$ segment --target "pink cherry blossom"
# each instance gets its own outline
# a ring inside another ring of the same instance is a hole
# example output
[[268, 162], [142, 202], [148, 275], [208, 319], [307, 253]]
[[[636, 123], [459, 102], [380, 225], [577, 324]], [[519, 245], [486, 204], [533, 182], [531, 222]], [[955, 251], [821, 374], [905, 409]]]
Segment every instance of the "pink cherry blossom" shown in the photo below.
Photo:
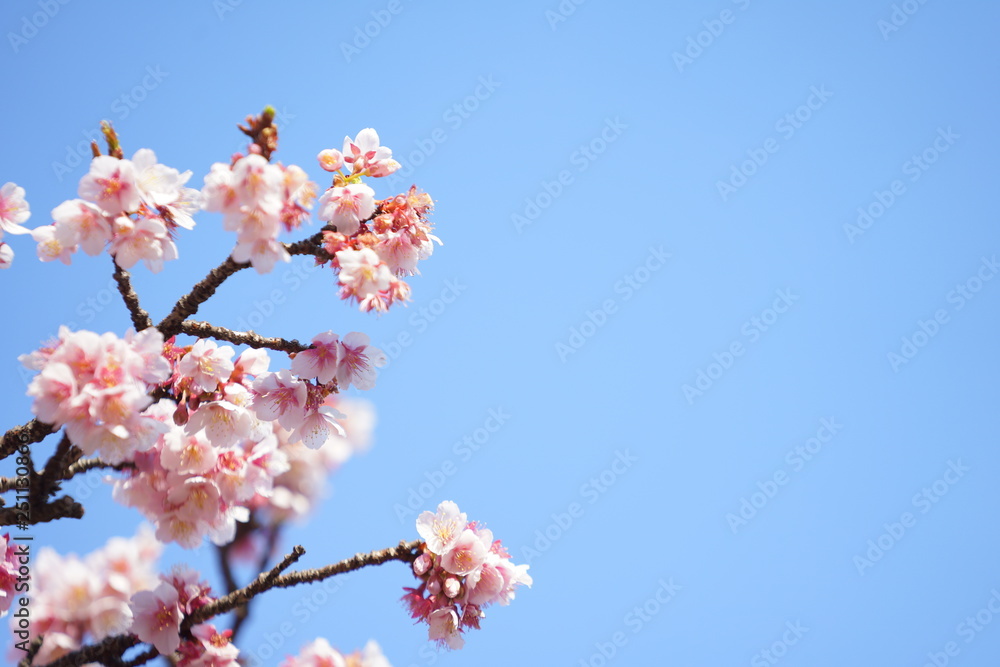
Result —
[[329, 331], [316, 335], [312, 340], [312, 348], [297, 353], [292, 361], [291, 371], [301, 377], [313, 377], [322, 383], [327, 383], [335, 378], [338, 368], [338, 358], [340, 349], [339, 336], [331, 331]]
[[267, 372], [262, 374], [253, 382], [253, 390], [256, 396], [253, 402], [253, 408], [259, 418], [268, 421], [276, 420], [285, 428], [291, 430], [298, 426], [305, 417], [306, 400], [308, 395], [306, 383], [292, 375], [289, 370], [284, 369], [277, 373]]
[[177, 662], [177, 667], [239, 667], [239, 651], [231, 642], [232, 630], [218, 631], [213, 624], [203, 623], [191, 627], [191, 634], [195, 638], [191, 641], [183, 641], [178, 650], [181, 657]]
[[79, 244], [88, 255], [94, 256], [100, 253], [112, 238], [112, 228], [111, 223], [100, 208], [93, 204], [80, 199], [74, 199], [62, 203], [51, 212], [55, 223], [55, 236], [62, 246], [69, 247]]
[[452, 574], [461, 575], [468, 575], [478, 569], [485, 563], [487, 555], [487, 549], [473, 531], [465, 529], [449, 550], [442, 556], [441, 563], [444, 570]]
[[365, 334], [357, 332], [349, 332], [339, 344], [336, 372], [336, 377], [339, 387], [343, 390], [352, 384], [362, 390], [368, 390], [374, 387], [377, 375], [376, 368], [385, 365], [387, 358], [382, 350], [369, 345], [369, 337]]
[[462, 535], [467, 523], [467, 515], [459, 511], [458, 506], [452, 501], [444, 501], [438, 505], [436, 514], [426, 510], [419, 516], [416, 523], [418, 533], [427, 544], [428, 550], [433, 554], [442, 555], [452, 549]]
[[459, 632], [459, 617], [454, 607], [445, 607], [434, 611], [428, 616], [429, 632], [429, 638], [452, 649], [461, 649], [464, 645], [464, 639]]
[[193, 345], [188, 353], [184, 355], [176, 365], [176, 372], [180, 375], [189, 378], [191, 387], [195, 393], [214, 392], [218, 389], [218, 385], [229, 377], [235, 368], [232, 359], [235, 353], [234, 349], [229, 346], [219, 346], [215, 341], [208, 339], [200, 339]]
[[318, 217], [336, 226], [338, 231], [349, 236], [357, 232], [360, 227], [360, 222], [367, 219], [374, 213], [376, 208], [373, 188], [361, 183], [329, 188], [319, 199]]
[[4, 232], [14, 234], [25, 234], [31, 231], [20, 224], [30, 218], [30, 208], [24, 198], [25, 190], [13, 183], [9, 182], [0, 187], [0, 239]]
[[141, 641], [152, 644], [161, 654], [168, 655], [174, 652], [180, 644], [179, 632], [182, 615], [178, 602], [178, 592], [171, 584], [164, 582], [159, 584], [155, 590], [137, 592], [131, 597], [133, 617], [132, 632], [138, 636]]
[[353, 174], [366, 173], [371, 176], [385, 176], [399, 168], [399, 163], [391, 159], [392, 153], [390, 149], [380, 145], [380, 140], [376, 131], [370, 127], [360, 131], [354, 141], [349, 137], [345, 137], [343, 151], [343, 156], [346, 163], [353, 166]]
[[136, 182], [136, 172], [134, 164], [128, 160], [103, 155], [93, 158], [89, 173], [81, 179], [78, 191], [79, 197], [96, 204], [108, 215], [113, 216], [137, 210], [140, 202], [140, 192]]
[[177, 247], [168, 234], [167, 226], [163, 220], [158, 218], [141, 218], [137, 222], [126, 216], [119, 216], [114, 221], [114, 237], [110, 250], [117, 264], [124, 269], [131, 269], [140, 259], [152, 272], [157, 273], [162, 270], [164, 261], [177, 259]]
[[190, 215], [201, 208], [201, 194], [197, 190], [183, 186], [192, 176], [191, 170], [181, 173], [175, 169], [158, 163], [154, 152], [149, 149], [138, 149], [131, 159], [136, 171], [136, 183], [144, 202], [153, 210], [173, 225], [187, 229], [192, 229], [196, 223]]
[[7, 269], [11, 267], [14, 257], [14, 252], [10, 245], [0, 241], [0, 269]]
[[63, 246], [55, 236], [55, 228], [52, 224], [38, 227], [31, 231], [31, 235], [34, 241], [38, 242], [37, 250], [37, 254], [40, 260], [44, 262], [52, 261], [57, 259], [67, 265], [71, 263], [71, 254], [76, 251], [76, 246]]
[[340, 268], [339, 280], [342, 286], [342, 298], [349, 296], [356, 299], [360, 302], [375, 296], [380, 292], [388, 290], [393, 279], [392, 275], [388, 267], [372, 249], [366, 248], [360, 250], [344, 250], [337, 253], [336, 258]]
[[334, 149], [325, 149], [318, 154], [317, 158], [321, 168], [328, 172], [334, 172], [340, 169], [344, 166], [344, 157], [341, 151]]
[[413, 564], [413, 573], [421, 582], [417, 588], [405, 588], [403, 599], [413, 617], [429, 624], [429, 638], [452, 648], [460, 648], [464, 642], [461, 633], [469, 629], [478, 629], [485, 614], [483, 609], [493, 603], [506, 604], [514, 598], [514, 589], [521, 585], [531, 586], [533, 582], [527, 571], [528, 565], [514, 565], [499, 540], [494, 540], [492, 532], [467, 520], [452, 501], [445, 501], [439, 505], [437, 513], [425, 512], [417, 518], [417, 529], [424, 541]]

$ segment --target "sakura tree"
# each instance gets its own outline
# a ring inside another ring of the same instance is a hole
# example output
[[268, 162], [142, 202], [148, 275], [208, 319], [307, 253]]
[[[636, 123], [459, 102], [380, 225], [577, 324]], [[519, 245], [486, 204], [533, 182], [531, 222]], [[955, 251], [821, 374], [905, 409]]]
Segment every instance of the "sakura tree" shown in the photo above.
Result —
[[[309, 545], [298, 545], [278, 558], [283, 525], [308, 514], [322, 490], [325, 477], [366, 443], [372, 421], [370, 404], [340, 395], [348, 386], [371, 390], [386, 359], [364, 333], [321, 331], [307, 344], [191, 319], [227, 278], [248, 267], [263, 275], [295, 255], [307, 255], [333, 272], [342, 298], [363, 311], [380, 313], [410, 298], [409, 278], [438, 242], [429, 220], [433, 199], [417, 188], [379, 200], [369, 181], [392, 174], [400, 165], [370, 127], [318, 155], [319, 167], [333, 179], [321, 194], [303, 168], [272, 161], [279, 141], [272, 108], [238, 126], [249, 138], [248, 149], [212, 166], [200, 190], [187, 186], [192, 174], [159, 163], [153, 150], [141, 148], [128, 159], [111, 124], [102, 123], [106, 154], [93, 142], [90, 170], [79, 182], [78, 197], [53, 207], [51, 225], [24, 227], [31, 214], [23, 189], [10, 182], [0, 187], [0, 234], [31, 234], [40, 260], [70, 263], [75, 253], [112, 255], [114, 278], [133, 327], [126, 331], [99, 333], [61, 327], [56, 337], [19, 360], [35, 374], [28, 388], [34, 418], [5, 432], [0, 449], [10, 474], [0, 479], [0, 524], [23, 530], [36, 523], [83, 518], [83, 505], [62, 491], [62, 484], [82, 474], [108, 475], [115, 500], [142, 513], [150, 525], [134, 536], [111, 536], [104, 548], [83, 557], [34, 548], [15, 533], [0, 535], [0, 611], [10, 615], [13, 643], [9, 654], [22, 665], [143, 664], [160, 655], [177, 667], [239, 665], [238, 634], [254, 600], [271, 589], [305, 585], [368, 566], [397, 560], [408, 565], [418, 584], [404, 588], [403, 603], [414, 620], [427, 623], [429, 639], [454, 650], [462, 647], [467, 629], [480, 627], [486, 606], [510, 603], [518, 586], [532, 584], [525, 565], [514, 565], [499, 539], [448, 500], [417, 518], [418, 538], [315, 569], [291, 569]], [[140, 262], [154, 274], [179, 256], [174, 239], [195, 229], [195, 215], [201, 210], [222, 214], [223, 227], [237, 236], [229, 256], [190, 289], [157, 324], [142, 306], [128, 273]], [[201, 573], [185, 566], [158, 573], [154, 565], [165, 543], [195, 549], [208, 540], [217, 548], [225, 592], [214, 593]], [[389, 665], [376, 642], [345, 655], [319, 637], [283, 665]], [[290, 244], [278, 238], [308, 224], [314, 204], [322, 229]], [[232, 568], [237, 559], [256, 561], [259, 576], [241, 587]], [[55, 452], [39, 467], [34, 446], [51, 436], [56, 439]], [[0, 268], [10, 268], [15, 258], [12, 246], [0, 240]]]

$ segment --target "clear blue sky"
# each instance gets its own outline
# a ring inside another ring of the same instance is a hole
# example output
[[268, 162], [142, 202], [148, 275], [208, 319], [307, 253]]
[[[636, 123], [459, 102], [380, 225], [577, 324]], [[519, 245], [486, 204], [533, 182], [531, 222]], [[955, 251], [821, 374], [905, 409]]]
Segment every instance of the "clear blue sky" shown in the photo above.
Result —
[[[281, 112], [280, 159], [321, 178], [314, 155], [370, 125], [403, 163], [406, 177], [377, 184], [383, 197], [416, 183], [434, 195], [441, 247], [412, 283], [413, 304], [380, 317], [366, 316], [339, 302], [327, 271], [294, 277], [304, 258], [263, 278], [244, 271], [199, 313], [218, 324], [303, 339], [325, 330], [368, 332], [394, 359], [369, 394], [380, 411], [375, 447], [343, 468], [315, 520], [290, 532], [286, 544], [303, 543], [308, 567], [416, 537], [413, 521], [393, 509], [444, 466], [454, 471], [420, 508], [448, 498], [494, 530], [520, 562], [530, 557], [535, 584], [507, 608], [494, 608], [460, 653], [429, 655], [423, 626], [412, 626], [396, 599], [413, 579], [400, 563], [351, 575], [316, 615], [294, 615], [305, 589], [273, 593], [243, 634], [260, 642], [286, 618], [296, 621], [284, 653], [321, 634], [346, 651], [376, 637], [393, 665], [599, 665], [614, 645], [613, 665], [915, 665], [992, 665], [1000, 651], [1000, 545], [997, 416], [999, 270], [996, 4], [985, 2], [596, 2], [531, 2], [445, 6], [409, 0], [349, 4], [290, 2], [87, 3], [50, 1], [50, 19], [35, 1], [3, 3], [0, 59], [6, 93], [0, 179], [25, 186], [36, 227], [86, 173], [75, 148], [102, 118], [114, 121], [128, 153], [150, 146], [164, 164], [194, 171], [193, 183], [242, 144], [234, 124], [270, 103]], [[62, 324], [121, 333], [130, 325], [125, 309], [109, 294], [110, 259], [78, 255], [72, 267], [37, 262], [27, 237], [9, 237], [18, 258], [3, 276], [3, 425], [24, 423], [30, 406], [15, 355], [33, 350]], [[230, 251], [234, 241], [212, 214], [179, 238], [180, 259], [155, 276], [140, 267], [133, 272], [143, 303], [157, 317]], [[95, 483], [85, 520], [37, 528], [37, 539], [64, 551], [87, 552], [103, 543], [108, 525], [129, 534], [141, 517], [111, 503], [108, 489]], [[213, 553], [167, 550], [163, 565], [185, 559], [215, 577]], [[507, 416], [476, 452], [458, 444], [484, 426], [493, 410]]]

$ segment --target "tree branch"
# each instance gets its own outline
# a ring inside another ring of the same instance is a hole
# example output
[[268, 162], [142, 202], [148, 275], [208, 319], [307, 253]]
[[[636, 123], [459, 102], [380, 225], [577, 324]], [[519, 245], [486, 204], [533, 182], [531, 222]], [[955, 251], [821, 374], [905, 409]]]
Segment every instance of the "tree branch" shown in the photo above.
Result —
[[242, 332], [232, 330], [200, 321], [186, 320], [180, 323], [178, 332], [202, 338], [210, 337], [240, 345], [247, 345], [253, 348], [265, 348], [288, 353], [296, 353], [311, 348], [294, 339], [288, 340], [276, 337], [264, 337], [252, 331]]
[[205, 278], [193, 287], [190, 293], [183, 296], [179, 299], [173, 309], [157, 326], [165, 338], [169, 338], [180, 332], [180, 326], [185, 319], [196, 312], [201, 304], [208, 300], [228, 277], [241, 270], [249, 267], [250, 263], [238, 263], [228, 257], [219, 266], [211, 270]]
[[72, 518], [79, 519], [84, 516], [84, 508], [70, 496], [62, 496], [50, 503], [30, 507], [30, 514], [27, 521], [24, 521], [24, 513], [15, 508], [0, 508], [0, 526], [15, 525], [33, 525], [63, 518]]
[[131, 284], [130, 275], [126, 270], [120, 267], [112, 256], [115, 269], [113, 276], [118, 285], [118, 289], [130, 314], [134, 326], [137, 332], [153, 326], [152, 321], [148, 313], [140, 305], [138, 296]]
[[35, 418], [23, 425], [14, 427], [7, 431], [0, 440], [0, 459], [6, 458], [16, 452], [21, 445], [39, 442], [56, 430], [53, 425], [40, 422]]

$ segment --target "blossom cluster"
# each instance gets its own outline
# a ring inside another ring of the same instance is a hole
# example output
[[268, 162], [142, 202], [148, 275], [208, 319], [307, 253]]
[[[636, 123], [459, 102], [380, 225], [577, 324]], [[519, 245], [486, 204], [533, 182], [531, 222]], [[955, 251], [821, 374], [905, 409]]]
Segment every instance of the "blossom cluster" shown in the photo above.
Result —
[[[110, 539], [105, 546], [81, 558], [74, 554], [62, 555], [47, 547], [40, 550], [32, 568], [32, 588], [30, 637], [45, 635], [40, 650], [35, 659], [35, 664], [45, 664], [80, 648], [88, 638], [96, 641], [128, 630], [134, 620], [129, 601], [135, 593], [156, 585], [157, 578], [153, 567], [162, 550], [162, 546], [148, 529], [140, 529], [136, 536], [129, 539], [117, 537]], [[19, 650], [15, 661], [24, 656]]]
[[230, 643], [231, 631], [219, 632], [214, 625], [205, 623], [196, 625], [191, 628], [193, 639], [181, 641], [180, 627], [184, 618], [213, 600], [209, 586], [199, 579], [197, 572], [184, 566], [175, 566], [168, 576], [160, 575], [159, 585], [135, 593], [130, 600], [131, 623], [128, 629], [142, 641], [151, 644], [164, 656], [179, 651], [181, 658], [176, 664], [180, 667], [237, 667], [238, 650]]
[[[170, 344], [166, 353], [175, 369], [169, 384], [178, 404], [165, 400], [146, 411], [161, 424], [164, 432], [147, 450], [134, 455], [134, 467], [115, 483], [115, 498], [126, 505], [136, 507], [157, 526], [157, 538], [193, 549], [207, 536], [218, 545], [233, 541], [237, 522], [247, 521], [251, 508], [266, 506], [275, 489], [275, 481], [293, 470], [288, 453], [295, 455], [296, 446], [318, 449], [345, 436], [335, 396], [338, 384], [345, 388], [352, 383], [367, 389], [373, 385], [375, 371], [371, 364], [381, 359], [381, 352], [368, 346], [364, 334], [348, 333], [342, 343], [332, 331], [316, 336], [317, 346], [299, 354], [293, 361], [293, 369], [317, 378], [317, 384], [301, 379], [285, 368], [277, 373], [266, 371], [270, 360], [264, 350], [247, 350], [233, 361], [234, 349], [203, 338], [188, 348]], [[296, 496], [300, 489], [283, 489], [277, 501], [278, 515], [291, 511], [295, 502], [301, 512], [309, 507], [309, 498]], [[294, 474], [285, 481], [295, 487], [303, 476]]]
[[170, 366], [162, 355], [163, 339], [158, 330], [151, 328], [137, 334], [129, 332], [123, 340], [111, 333], [99, 334], [88, 331], [72, 332], [63, 325], [55, 342], [19, 359], [26, 367], [39, 372], [28, 386], [27, 394], [34, 397], [32, 411], [41, 422], [65, 427], [70, 441], [88, 455], [99, 451], [108, 463], [120, 463], [135, 452], [149, 449], [166, 429], [162, 423], [144, 412], [154, 400], [149, 395], [150, 389], [169, 378]]
[[[25, 190], [13, 183], [9, 182], [0, 187], [0, 238], [2, 240], [4, 233], [19, 234], [27, 234], [31, 231], [21, 225], [30, 217], [30, 207], [24, 198]], [[10, 268], [14, 257], [14, 251], [7, 243], [0, 241], [0, 269]]]
[[309, 180], [304, 170], [294, 165], [271, 164], [259, 153], [235, 156], [232, 164], [214, 163], [202, 189], [203, 207], [206, 211], [222, 213], [224, 229], [237, 232], [237, 243], [231, 254], [233, 261], [249, 262], [259, 274], [271, 272], [277, 261], [288, 262], [290, 257], [283, 244], [276, 239], [282, 229], [289, 231], [297, 228], [308, 216], [316, 195], [316, 185]]
[[369, 640], [363, 649], [344, 655], [332, 647], [326, 639], [318, 638], [301, 649], [298, 655], [288, 657], [281, 663], [280, 667], [391, 667], [390, 662], [384, 656], [378, 643], [373, 640]]
[[492, 532], [474, 522], [469, 522], [465, 513], [461, 513], [453, 501], [439, 503], [436, 514], [425, 510], [417, 519], [417, 530], [424, 542], [420, 546], [421, 552], [413, 562], [413, 572], [421, 582], [417, 588], [404, 588], [408, 593], [401, 598], [408, 606], [412, 617], [429, 625], [429, 638], [454, 650], [464, 646], [463, 632], [470, 628], [479, 628], [481, 619], [485, 616], [484, 608], [495, 602], [505, 606], [513, 599], [517, 585], [532, 586], [532, 579], [527, 572], [529, 565], [513, 565], [510, 556], [499, 540], [494, 540]]
[[[374, 198], [374, 189], [360, 181], [363, 176], [380, 177], [393, 173], [400, 165], [391, 158], [391, 150], [381, 145], [376, 131], [367, 127], [354, 138], [345, 137], [343, 153], [329, 148], [318, 155], [321, 168], [335, 173], [333, 184], [319, 199], [318, 217], [336, 227], [336, 231], [323, 231], [323, 247], [332, 259], [332, 267], [338, 273], [342, 299], [357, 301], [362, 311], [386, 311], [395, 301], [408, 301], [410, 288], [400, 277], [417, 274], [417, 261], [431, 256], [434, 242], [440, 240], [433, 236], [427, 217], [433, 205], [431, 198], [414, 187], [407, 193], [379, 201]], [[341, 171], [347, 166], [352, 168], [348, 174]]]
[[154, 151], [140, 148], [130, 160], [103, 155], [92, 158], [89, 172], [81, 178], [78, 189], [79, 198], [64, 202], [52, 210], [53, 224], [36, 228], [31, 233], [38, 246], [37, 254], [42, 261], [58, 260], [70, 265], [70, 255], [79, 249], [92, 256], [99, 254], [107, 246], [117, 265], [128, 270], [140, 260], [154, 273], [162, 270], [164, 261], [176, 259], [178, 255], [173, 238], [177, 228], [192, 229], [195, 223], [191, 215], [199, 209], [201, 204], [199, 191], [184, 186], [191, 175], [190, 171], [182, 172], [158, 163]]

